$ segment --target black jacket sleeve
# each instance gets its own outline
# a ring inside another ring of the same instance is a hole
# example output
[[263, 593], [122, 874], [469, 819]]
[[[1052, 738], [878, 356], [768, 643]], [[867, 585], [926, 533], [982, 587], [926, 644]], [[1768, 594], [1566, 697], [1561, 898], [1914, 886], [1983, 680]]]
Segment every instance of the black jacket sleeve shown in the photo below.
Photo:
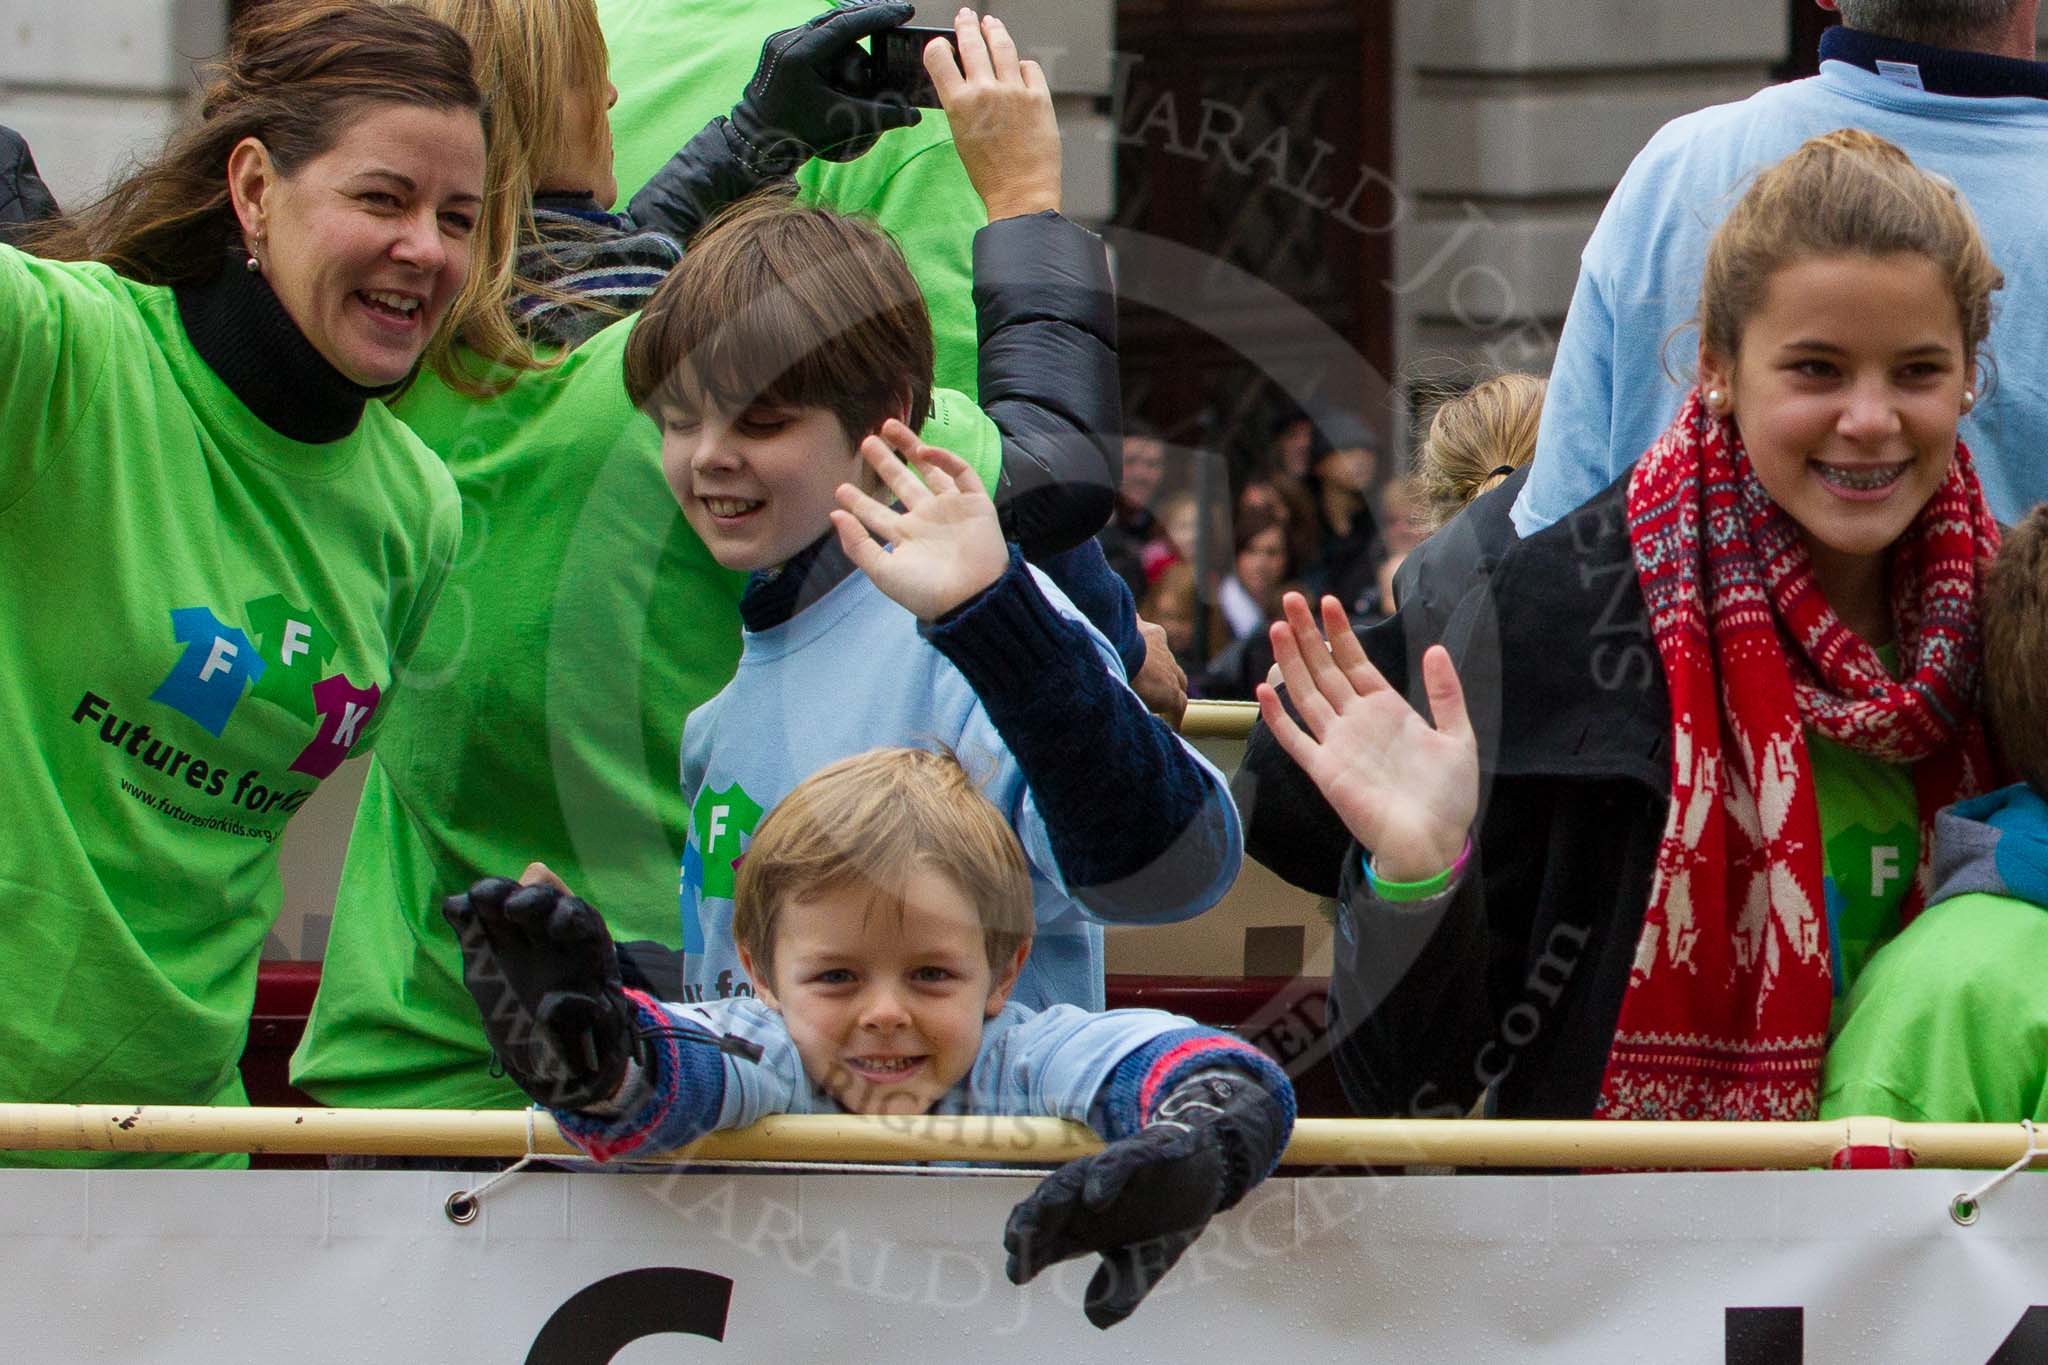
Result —
[[978, 231], [974, 244], [974, 287], [979, 343], [979, 402], [1003, 436], [1002, 478], [995, 495], [1006, 533], [1034, 562], [1078, 545], [1101, 529], [1112, 515], [1121, 468], [1121, 406], [1114, 290], [1102, 239], [1052, 212], [999, 220]]
[[1489, 1012], [1487, 930], [1482, 870], [1476, 850], [1462, 875], [1444, 893], [1425, 901], [1397, 905], [1377, 898], [1363, 872], [1361, 852], [1354, 843], [1345, 858], [1335, 935], [1328, 1026], [1338, 1077], [1355, 1112], [1366, 1117], [1463, 1117], [1484, 1087], [1473, 1081], [1471, 1060], [1485, 1037]]
[[727, 119], [713, 119], [677, 151], [630, 200], [623, 214], [637, 229], [662, 232], [684, 246], [717, 212], [765, 185], [789, 182], [753, 171], [732, 153], [726, 131]]

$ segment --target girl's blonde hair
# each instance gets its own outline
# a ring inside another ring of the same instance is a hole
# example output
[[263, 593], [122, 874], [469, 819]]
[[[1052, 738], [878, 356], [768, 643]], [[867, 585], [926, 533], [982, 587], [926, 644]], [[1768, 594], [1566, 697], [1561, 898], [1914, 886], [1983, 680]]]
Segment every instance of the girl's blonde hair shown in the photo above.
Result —
[[1467, 504], [1533, 458], [1547, 381], [1537, 375], [1517, 372], [1494, 376], [1439, 404], [1416, 456], [1415, 485], [1425, 505], [1427, 523], [1439, 528]]
[[1921, 169], [1898, 146], [1865, 131], [1845, 128], [1811, 138], [1787, 157], [1759, 174], [1711, 239], [1701, 288], [1700, 321], [1702, 347], [1731, 360], [1737, 353], [1745, 323], [1761, 304], [1771, 276], [1785, 265], [1815, 257], [1919, 255], [1936, 264], [1958, 311], [1966, 359], [1973, 362], [1991, 327], [1991, 295], [2004, 283], [1967, 206], [1952, 184]]
[[[608, 85], [608, 53], [593, 0], [385, 0], [415, 5], [463, 35], [473, 49], [475, 78], [489, 101], [496, 123], [486, 165], [486, 206], [477, 230], [478, 265], [451, 311], [451, 324], [435, 346], [450, 353], [458, 340], [479, 358], [518, 369], [543, 368], [560, 358], [536, 359], [507, 311], [515, 294], [558, 297], [558, 291], [518, 275], [516, 246], [536, 237], [532, 208], [540, 177], [563, 158], [572, 109], [578, 100], [602, 100]], [[470, 374], [450, 382], [465, 392], [482, 395], [504, 387]], [[455, 355], [428, 353], [444, 376], [449, 375]]]

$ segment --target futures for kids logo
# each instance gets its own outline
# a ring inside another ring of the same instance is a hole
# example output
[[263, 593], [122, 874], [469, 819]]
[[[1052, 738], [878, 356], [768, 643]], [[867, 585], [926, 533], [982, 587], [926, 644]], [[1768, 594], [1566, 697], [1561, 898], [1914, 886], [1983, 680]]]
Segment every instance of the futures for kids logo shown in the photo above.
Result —
[[704, 931], [700, 915], [700, 902], [706, 898], [733, 899], [738, 866], [744, 857], [744, 851], [765, 812], [736, 781], [722, 790], [707, 790], [699, 796], [691, 812], [691, 833], [686, 843], [681, 870], [681, 903], [686, 953], [704, 953]]
[[[203, 605], [170, 611], [170, 635], [183, 651], [148, 699], [170, 708], [220, 739], [245, 699], [263, 699], [315, 729], [288, 769], [321, 780], [331, 775], [353, 748], [380, 701], [378, 687], [358, 688], [340, 673], [326, 675], [338, 644], [313, 613], [276, 594], [245, 603], [246, 632]], [[310, 795], [310, 789], [293, 790], [255, 770], [233, 773], [234, 764], [217, 763], [152, 732], [149, 724], [116, 714], [112, 700], [88, 690], [73, 711], [74, 723], [98, 723], [100, 740], [207, 796], [227, 796], [236, 805], [260, 813], [281, 807], [289, 814]]]

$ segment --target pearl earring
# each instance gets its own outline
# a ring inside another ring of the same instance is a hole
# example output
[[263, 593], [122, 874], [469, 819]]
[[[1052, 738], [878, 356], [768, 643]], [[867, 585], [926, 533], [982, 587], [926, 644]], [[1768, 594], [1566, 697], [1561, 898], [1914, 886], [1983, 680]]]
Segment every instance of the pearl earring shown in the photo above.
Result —
[[1976, 395], [1974, 389], [1964, 389], [1962, 396], [1962, 408], [1966, 412], [1972, 409], [1976, 400]]
[[258, 274], [261, 270], [261, 262], [259, 257], [260, 237], [250, 243], [247, 249], [247, 257], [245, 263], [245, 269], [251, 274]]
[[1705, 398], [1708, 406], [1718, 411], [1724, 401], [1722, 391], [1717, 388], [1709, 388], [1706, 393]]

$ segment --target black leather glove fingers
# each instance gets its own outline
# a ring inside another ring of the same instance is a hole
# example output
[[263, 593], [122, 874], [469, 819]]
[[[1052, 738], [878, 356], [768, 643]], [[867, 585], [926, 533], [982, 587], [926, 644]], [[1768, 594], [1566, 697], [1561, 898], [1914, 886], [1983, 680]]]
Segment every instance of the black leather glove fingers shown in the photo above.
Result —
[[735, 156], [758, 176], [789, 175], [813, 154], [840, 162], [858, 158], [884, 132], [918, 123], [920, 112], [899, 98], [867, 99], [850, 77], [866, 68], [855, 44], [863, 39], [906, 22], [914, 7], [900, 0], [851, 0], [796, 27], [772, 34], [764, 43], [758, 67], [730, 117], [730, 131], [736, 135]]
[[1164, 1096], [1141, 1131], [1059, 1168], [1013, 1209], [1005, 1228], [1006, 1274], [1013, 1283], [1025, 1284], [1048, 1265], [1093, 1251], [1103, 1257], [1083, 1300], [1086, 1316], [1105, 1329], [1126, 1318], [1198, 1237], [1216, 1212], [1233, 1206], [1270, 1171], [1284, 1147], [1294, 1119], [1291, 1092], [1283, 1080], [1277, 1096], [1253, 1076], [1228, 1066], [1197, 1071]]
[[1014, 1208], [1005, 1229], [1006, 1273], [1011, 1282], [1024, 1285], [1050, 1264], [1094, 1252], [1104, 1256], [1084, 1298], [1084, 1312], [1097, 1327], [1108, 1328], [1128, 1316], [1199, 1235], [1225, 1196], [1225, 1160], [1219, 1145], [1206, 1130], [1169, 1123], [1155, 1125], [1055, 1171]]
[[443, 913], [456, 934], [463, 953], [464, 983], [479, 1006], [487, 1038], [507, 1074], [538, 1102], [554, 1109], [578, 1109], [609, 1100], [617, 1091], [637, 1050], [632, 1002], [624, 995], [612, 940], [599, 914], [584, 902], [546, 885], [522, 886], [502, 878], [488, 878], [444, 902]]

